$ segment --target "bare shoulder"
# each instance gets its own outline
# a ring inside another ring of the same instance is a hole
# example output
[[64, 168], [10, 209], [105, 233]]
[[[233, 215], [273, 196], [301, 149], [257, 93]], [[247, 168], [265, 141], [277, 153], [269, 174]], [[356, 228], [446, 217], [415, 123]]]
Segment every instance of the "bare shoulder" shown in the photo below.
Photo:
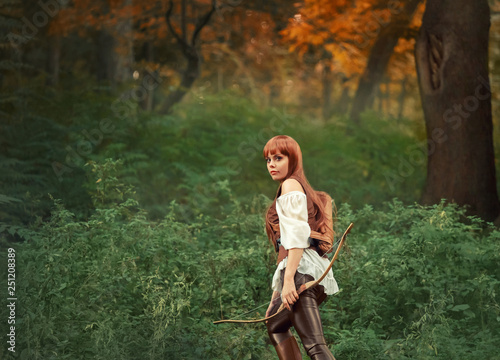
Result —
[[304, 193], [304, 191], [301, 185], [297, 180], [289, 178], [284, 181], [282, 185], [282, 194], [285, 194], [294, 191], [299, 191], [303, 193]]

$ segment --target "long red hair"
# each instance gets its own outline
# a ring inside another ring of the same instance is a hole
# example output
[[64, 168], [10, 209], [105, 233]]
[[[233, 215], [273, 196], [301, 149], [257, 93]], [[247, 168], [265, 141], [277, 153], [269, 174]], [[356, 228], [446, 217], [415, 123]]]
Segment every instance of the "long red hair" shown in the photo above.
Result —
[[[286, 135], [279, 135], [270, 139], [266, 144], [263, 150], [263, 157], [266, 158], [271, 155], [279, 153], [288, 156], [288, 171], [286, 176], [283, 181], [293, 176], [302, 179], [301, 183], [307, 195], [312, 201], [314, 207], [319, 215], [319, 225], [325, 225], [329, 227], [326, 215], [325, 205], [320, 196], [325, 193], [314, 190], [306, 178], [303, 167], [302, 154], [299, 144], [291, 137]], [[273, 232], [269, 221], [266, 221], [266, 231], [269, 238], [271, 238]], [[275, 206], [276, 197], [273, 202], [269, 207], [265, 213], [268, 214], [271, 207]]]

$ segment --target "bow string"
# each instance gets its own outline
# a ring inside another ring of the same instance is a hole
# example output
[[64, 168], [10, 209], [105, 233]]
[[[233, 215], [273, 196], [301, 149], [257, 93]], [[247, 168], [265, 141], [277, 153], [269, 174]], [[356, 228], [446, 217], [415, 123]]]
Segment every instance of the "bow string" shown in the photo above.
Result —
[[[310, 281], [300, 286], [299, 290], [297, 292], [299, 296], [303, 292], [316, 286], [325, 278], [332, 267], [337, 258], [339, 254], [340, 250], [344, 243], [347, 235], [355, 224], [351, 223], [345, 231], [338, 243], [338, 247], [329, 265], [324, 272], [321, 277], [316, 280]], [[266, 321], [272, 319], [280, 313], [286, 308], [283, 303], [282, 303], [278, 309], [274, 314], [260, 319], [246, 320], [229, 319], [223, 320], [214, 321], [213, 324], [230, 323], [257, 323]], [[330, 247], [332, 248], [337, 244], [335, 243]]]

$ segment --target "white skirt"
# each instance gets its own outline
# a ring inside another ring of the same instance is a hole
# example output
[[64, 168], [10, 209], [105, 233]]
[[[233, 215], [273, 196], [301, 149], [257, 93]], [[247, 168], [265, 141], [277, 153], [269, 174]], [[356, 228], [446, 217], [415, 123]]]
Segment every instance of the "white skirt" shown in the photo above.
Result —
[[[305, 248], [296, 272], [311, 275], [315, 280], [321, 277], [331, 261], [326, 258], [320, 257], [318, 253], [313, 249]], [[331, 295], [337, 293], [339, 290], [337, 283], [333, 275], [332, 269], [330, 269], [325, 278], [319, 283], [324, 286], [324, 290], [327, 295]], [[281, 293], [282, 287], [280, 280], [281, 270], [286, 268], [288, 257], [285, 257], [278, 265], [273, 277], [272, 284], [272, 289]]]

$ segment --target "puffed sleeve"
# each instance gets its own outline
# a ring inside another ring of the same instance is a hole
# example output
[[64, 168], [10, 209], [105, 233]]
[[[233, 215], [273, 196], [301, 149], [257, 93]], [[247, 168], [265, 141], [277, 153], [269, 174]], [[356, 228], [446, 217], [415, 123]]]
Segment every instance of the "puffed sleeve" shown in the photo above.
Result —
[[308, 239], [311, 232], [308, 222], [307, 199], [305, 194], [299, 191], [293, 191], [280, 196], [277, 200], [276, 208], [279, 219], [281, 239], [281, 243], [286, 250], [293, 248], [308, 248], [310, 245]]

